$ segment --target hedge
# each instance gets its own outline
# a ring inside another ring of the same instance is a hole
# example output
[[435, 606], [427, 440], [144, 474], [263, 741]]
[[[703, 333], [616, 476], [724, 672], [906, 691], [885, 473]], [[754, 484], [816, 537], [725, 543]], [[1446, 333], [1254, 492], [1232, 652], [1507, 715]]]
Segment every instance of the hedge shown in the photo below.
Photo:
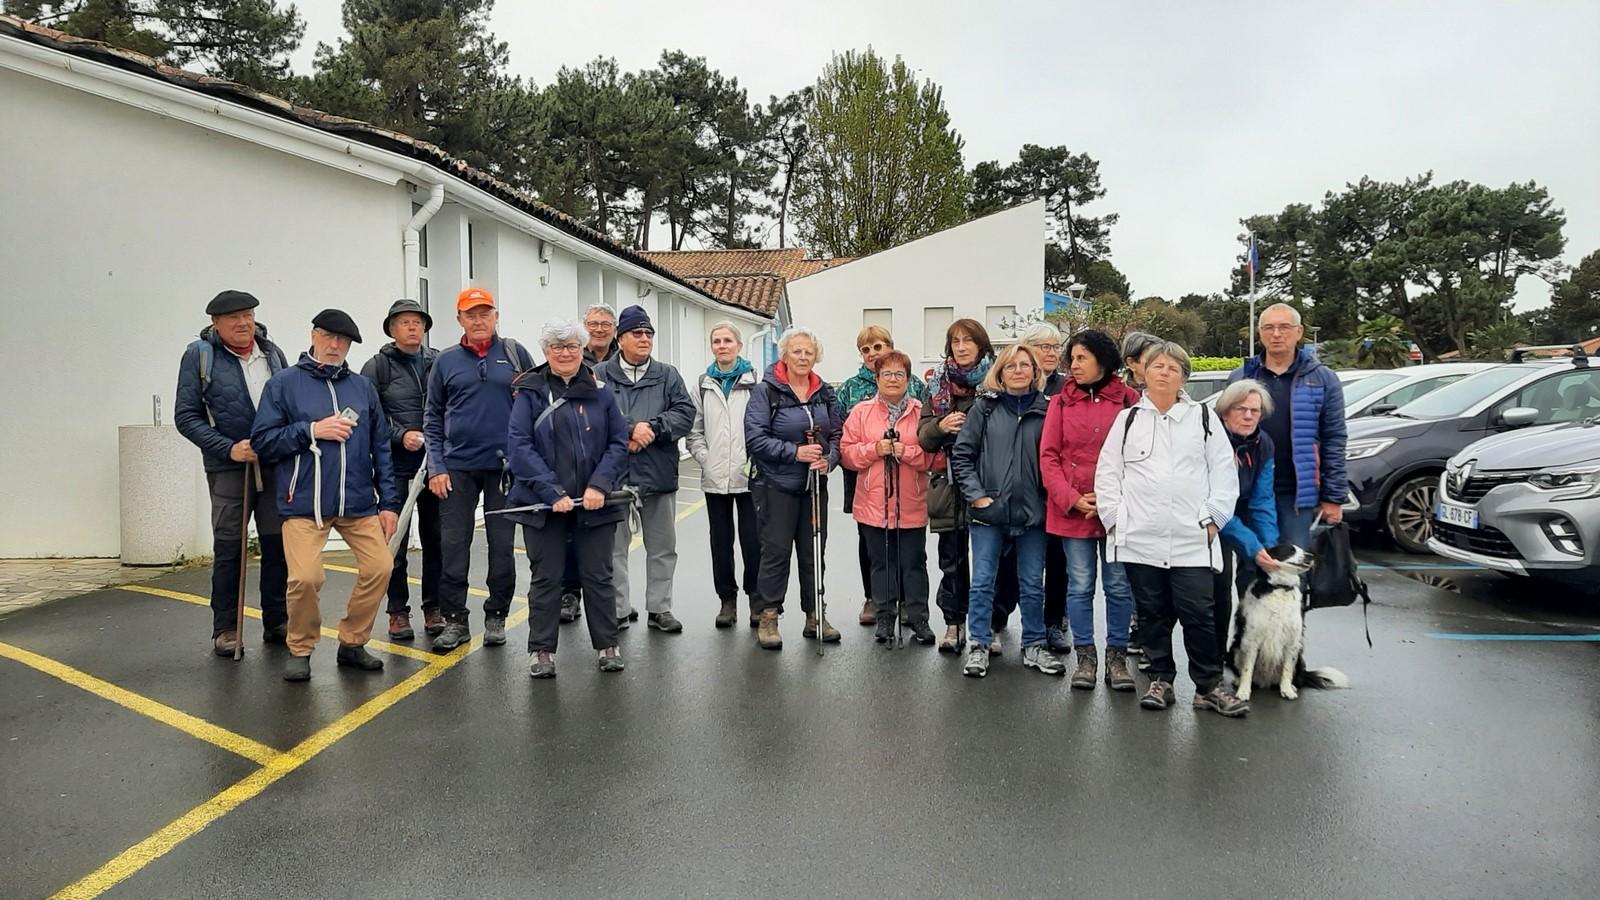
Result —
[[1240, 357], [1197, 357], [1191, 357], [1191, 369], [1196, 372], [1209, 371], [1231, 371], [1240, 367], [1244, 360]]

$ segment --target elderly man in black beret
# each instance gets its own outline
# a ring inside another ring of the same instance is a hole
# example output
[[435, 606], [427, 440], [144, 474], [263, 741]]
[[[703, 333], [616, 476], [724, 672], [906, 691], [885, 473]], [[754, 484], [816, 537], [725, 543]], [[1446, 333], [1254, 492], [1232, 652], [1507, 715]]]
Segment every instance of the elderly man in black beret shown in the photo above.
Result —
[[389, 426], [375, 385], [349, 369], [345, 361], [353, 342], [361, 342], [360, 330], [346, 313], [330, 308], [314, 317], [310, 351], [269, 381], [250, 437], [263, 462], [277, 466], [278, 501], [288, 573], [287, 602], [289, 622], [287, 643], [291, 655], [282, 676], [289, 682], [310, 679], [310, 657], [321, 635], [319, 593], [325, 579], [321, 556], [331, 530], [336, 530], [355, 555], [358, 570], [345, 615], [338, 625], [337, 665], [367, 671], [381, 670], [383, 663], [365, 650], [393, 565], [387, 542], [395, 531], [401, 502], [393, 474]]
[[286, 572], [279, 518], [272, 497], [274, 485], [271, 472], [260, 467], [249, 436], [263, 390], [272, 375], [286, 366], [285, 354], [267, 338], [267, 329], [254, 319], [259, 300], [247, 292], [228, 290], [217, 294], [205, 308], [212, 321], [186, 349], [181, 360], [176, 391], [175, 422], [180, 433], [202, 451], [210, 497], [213, 538], [211, 605], [213, 612], [212, 647], [217, 656], [231, 657], [244, 637], [236, 631], [239, 576], [243, 563], [243, 506], [248, 495], [262, 553], [259, 589], [265, 642], [283, 644], [286, 638], [285, 584]]

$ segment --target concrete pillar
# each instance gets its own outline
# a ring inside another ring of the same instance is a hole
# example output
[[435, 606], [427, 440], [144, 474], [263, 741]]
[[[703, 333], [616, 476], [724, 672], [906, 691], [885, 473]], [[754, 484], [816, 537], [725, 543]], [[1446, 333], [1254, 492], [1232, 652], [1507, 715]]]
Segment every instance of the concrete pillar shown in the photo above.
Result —
[[175, 426], [120, 426], [119, 431], [120, 556], [125, 565], [169, 565], [183, 558], [211, 555], [209, 526], [200, 534], [197, 519], [208, 523], [209, 500], [203, 478], [196, 475], [196, 448], [180, 435]]

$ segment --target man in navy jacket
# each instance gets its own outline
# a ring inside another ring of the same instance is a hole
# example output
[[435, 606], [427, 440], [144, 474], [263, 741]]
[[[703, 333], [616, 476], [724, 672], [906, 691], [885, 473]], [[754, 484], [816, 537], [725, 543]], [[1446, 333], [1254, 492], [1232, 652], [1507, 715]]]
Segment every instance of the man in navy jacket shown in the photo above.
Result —
[[345, 361], [352, 343], [362, 339], [354, 322], [345, 312], [329, 309], [314, 317], [310, 351], [267, 383], [251, 434], [252, 444], [264, 462], [276, 466], [279, 513], [283, 521], [284, 552], [288, 566], [288, 647], [291, 655], [282, 676], [288, 681], [304, 681], [310, 678], [310, 656], [321, 636], [320, 590], [325, 580], [321, 554], [334, 528], [356, 556], [358, 575], [338, 630], [337, 665], [367, 671], [381, 670], [383, 663], [365, 650], [393, 566], [387, 543], [396, 528], [401, 501], [394, 481], [388, 425], [376, 388], [367, 379], [350, 371]]
[[260, 397], [270, 377], [287, 365], [282, 351], [267, 338], [266, 328], [254, 320], [258, 299], [248, 293], [229, 290], [217, 294], [205, 309], [212, 323], [188, 346], [181, 361], [176, 391], [175, 423], [180, 433], [201, 449], [210, 493], [213, 542], [211, 605], [213, 612], [212, 647], [217, 655], [231, 658], [242, 636], [236, 631], [239, 575], [243, 561], [243, 506], [247, 492], [261, 548], [260, 595], [264, 642], [284, 644], [287, 631], [285, 605], [286, 569], [271, 472], [259, 466], [249, 437]]
[[[504, 508], [508, 481], [507, 442], [515, 376], [534, 367], [527, 351], [497, 335], [498, 314], [493, 295], [484, 289], [468, 288], [457, 296], [457, 319], [464, 332], [460, 344], [441, 351], [434, 363], [426, 394], [423, 427], [429, 490], [440, 500], [441, 558], [439, 604], [445, 627], [432, 641], [432, 650], [445, 653], [470, 639], [467, 587], [476, 509], [481, 495], [485, 511]], [[505, 624], [515, 586], [514, 525], [503, 516], [490, 516], [484, 522], [488, 546], [488, 598], [484, 605], [484, 645], [496, 646], [505, 644]]]

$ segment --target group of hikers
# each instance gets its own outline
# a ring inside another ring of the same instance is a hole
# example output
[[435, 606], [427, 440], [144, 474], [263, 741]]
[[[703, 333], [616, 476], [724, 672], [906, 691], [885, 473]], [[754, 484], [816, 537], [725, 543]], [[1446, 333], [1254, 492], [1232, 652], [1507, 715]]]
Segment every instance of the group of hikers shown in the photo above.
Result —
[[[519, 524], [530, 565], [529, 674], [553, 678], [561, 624], [583, 618], [601, 671], [623, 670], [618, 633], [638, 620], [627, 571], [636, 536], [645, 551], [645, 626], [669, 635], [684, 630], [673, 609], [681, 441], [700, 466], [720, 629], [737, 624], [741, 591], [758, 646], [777, 651], [791, 565], [797, 565], [804, 638], [831, 644], [842, 637], [823, 612], [830, 473], [842, 467], [843, 510], [855, 520], [863, 602], [858, 619], [885, 646], [911, 640], [961, 657], [963, 674], [981, 678], [1002, 648], [997, 633], [1019, 612], [1023, 666], [1054, 676], [1071, 671], [1072, 688], [1135, 691], [1134, 668], [1148, 672], [1142, 707], [1163, 710], [1174, 702], [1173, 628], [1181, 624], [1196, 707], [1238, 717], [1249, 712], [1222, 674], [1234, 590], [1276, 563], [1267, 550], [1281, 541], [1307, 547], [1314, 518], [1337, 523], [1346, 493], [1341, 382], [1303, 347], [1299, 312], [1280, 303], [1260, 314], [1261, 354], [1246, 360], [1213, 405], [1184, 393], [1192, 362], [1181, 345], [1138, 331], [1120, 341], [1092, 327], [1067, 336], [1041, 322], [1001, 349], [974, 319], [950, 324], [939, 363], [920, 379], [888, 330], [873, 324], [858, 334], [859, 372], [835, 388], [815, 371], [824, 349], [812, 329], [789, 327], [764, 373], [743, 356], [743, 333], [729, 321], [709, 329], [712, 364], [691, 383], [653, 354], [655, 329], [644, 307], [590, 306], [581, 321], [550, 320], [537, 335], [543, 362], [498, 330], [498, 307], [489, 291], [469, 287], [456, 298], [460, 342], [441, 351], [425, 345], [432, 317], [415, 300], [396, 301], [381, 324], [390, 340], [355, 374], [346, 359], [362, 334], [350, 315], [330, 308], [313, 318], [309, 347], [292, 366], [255, 318], [256, 297], [225, 290], [206, 307], [212, 323], [184, 353], [177, 390], [177, 426], [205, 455], [214, 536], [212, 649], [220, 656], [241, 652], [238, 609], [246, 514], [253, 514], [261, 553], [260, 597], [265, 642], [288, 645], [285, 679], [303, 682], [321, 630], [322, 551], [335, 529], [356, 557], [357, 579], [338, 629], [338, 665], [373, 671], [383, 664], [365, 649], [386, 594], [390, 641], [415, 640], [402, 510], [413, 512], [421, 544], [421, 623], [434, 651], [447, 652], [471, 640], [467, 601], [470, 552], [481, 504], [488, 554], [482, 644], [502, 645], [515, 584], [514, 536]], [[927, 531], [936, 533], [937, 588], [929, 582]], [[1103, 595], [1105, 632], [1096, 640], [1096, 595]], [[932, 630], [930, 596], [945, 625], [942, 637]]]

